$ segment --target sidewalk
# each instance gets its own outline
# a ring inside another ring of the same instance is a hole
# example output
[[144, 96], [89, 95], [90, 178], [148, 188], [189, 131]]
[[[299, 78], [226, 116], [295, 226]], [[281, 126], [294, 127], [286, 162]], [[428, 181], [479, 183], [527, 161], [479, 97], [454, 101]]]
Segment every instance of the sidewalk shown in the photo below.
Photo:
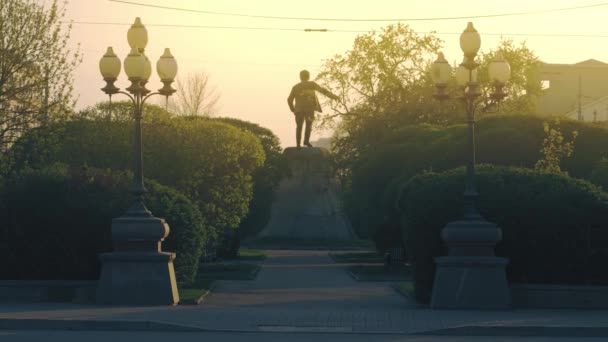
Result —
[[325, 251], [270, 251], [255, 281], [222, 281], [200, 306], [149, 307], [113, 307], [52, 303], [36, 303], [22, 304], [0, 303], [0, 329], [40, 329], [170, 331], [275, 331], [358, 333], [431, 334], [464, 335], [573, 336], [608, 337], [608, 312], [601, 310], [522, 310], [500, 311], [437, 311], [421, 308], [395, 292], [388, 283], [356, 282], [344, 270], [342, 265], [334, 264]]

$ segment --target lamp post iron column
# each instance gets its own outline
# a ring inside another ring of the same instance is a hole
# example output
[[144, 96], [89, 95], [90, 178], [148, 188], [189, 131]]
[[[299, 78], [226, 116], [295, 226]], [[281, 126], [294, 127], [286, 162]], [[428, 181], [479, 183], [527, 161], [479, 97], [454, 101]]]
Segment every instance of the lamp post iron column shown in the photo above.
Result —
[[[448, 255], [436, 258], [436, 270], [431, 302], [431, 308], [468, 309], [502, 309], [510, 307], [510, 293], [507, 285], [505, 268], [508, 262], [506, 258], [495, 257], [494, 247], [502, 238], [502, 230], [493, 223], [486, 221], [479, 213], [476, 206], [478, 194], [475, 175], [475, 112], [477, 105], [477, 99], [481, 96], [477, 79], [477, 64], [474, 59], [480, 47], [480, 36], [470, 22], [460, 38], [460, 44], [464, 54], [463, 62], [456, 71], [456, 81], [463, 89], [462, 101], [465, 107], [467, 116], [467, 156], [464, 198], [466, 204], [463, 219], [448, 223], [440, 234], [448, 249]], [[502, 91], [504, 84], [509, 79], [510, 67], [499, 52], [488, 69], [495, 91], [490, 97], [495, 102], [502, 100], [506, 94]], [[441, 52], [432, 67], [432, 76], [438, 90], [435, 97], [442, 102], [450, 98], [445, 89], [453, 71]]]
[[124, 92], [114, 85], [122, 65], [110, 46], [100, 62], [100, 70], [107, 84], [102, 90], [110, 96], [120, 94], [127, 96], [133, 104], [134, 136], [133, 184], [131, 191], [133, 198], [131, 206], [123, 216], [112, 220], [112, 238], [115, 252], [101, 254], [102, 270], [97, 291], [97, 302], [103, 304], [123, 304], [148, 305], [177, 304], [179, 301], [173, 264], [175, 253], [162, 252], [161, 243], [170, 233], [169, 225], [163, 219], [154, 217], [144, 204], [144, 195], [146, 191], [144, 184], [142, 149], [142, 129], [141, 122], [144, 105], [147, 99], [155, 95], [170, 96], [176, 91], [170, 87], [177, 73], [177, 65], [168, 48], [157, 62], [157, 70], [164, 87], [153, 93], [145, 88], [152, 71], [151, 63], [144, 53], [148, 38], [147, 31], [141, 22], [140, 18], [136, 18], [127, 35], [131, 50], [124, 62], [124, 68], [131, 84]]

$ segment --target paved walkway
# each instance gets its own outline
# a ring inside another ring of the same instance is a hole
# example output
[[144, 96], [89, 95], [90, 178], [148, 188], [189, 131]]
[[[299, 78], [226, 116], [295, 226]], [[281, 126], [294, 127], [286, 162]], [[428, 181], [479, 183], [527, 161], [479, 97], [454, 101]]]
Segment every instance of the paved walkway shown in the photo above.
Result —
[[[182, 330], [195, 329], [242, 331], [397, 333], [441, 333], [456, 334], [484, 332], [491, 335], [492, 331], [517, 331], [524, 335], [548, 333], [571, 336], [584, 327], [593, 336], [608, 336], [608, 312], [600, 310], [527, 310], [493, 311], [437, 311], [421, 308], [395, 292], [387, 282], [356, 282], [344, 271], [344, 265], [334, 264], [325, 251], [270, 251], [255, 281], [221, 281], [211, 295], [200, 306], [150, 307], [116, 307], [47, 303], [25, 304], [0, 304], [0, 328], [42, 328], [58, 328], [114, 330]], [[44, 321], [26, 321], [39, 318]]]

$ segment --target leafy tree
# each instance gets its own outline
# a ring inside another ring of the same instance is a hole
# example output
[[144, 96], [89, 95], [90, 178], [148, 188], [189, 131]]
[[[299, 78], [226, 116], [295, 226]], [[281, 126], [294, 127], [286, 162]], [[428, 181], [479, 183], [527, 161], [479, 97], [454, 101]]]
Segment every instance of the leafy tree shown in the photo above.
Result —
[[355, 39], [352, 49], [341, 55], [336, 55], [325, 63], [317, 78], [319, 82], [341, 98], [337, 102], [330, 102], [333, 113], [322, 117], [325, 124], [339, 115], [341, 121], [334, 139], [334, 148], [339, 169], [348, 170], [351, 162], [357, 158], [361, 149], [366, 149], [395, 123], [396, 113], [401, 113], [410, 108], [409, 112], [428, 113], [439, 111], [419, 108], [424, 105], [439, 106], [432, 98], [433, 90], [428, 71], [430, 63], [441, 46], [439, 38], [432, 35], [419, 35], [406, 25], [400, 24], [390, 25], [378, 32], [374, 31], [359, 36]]
[[397, 112], [411, 101], [415, 101], [414, 93], [419, 93], [418, 81], [426, 74], [429, 61], [440, 48], [440, 40], [432, 35], [419, 35], [408, 26], [400, 23], [393, 25], [389, 25], [380, 32], [373, 31], [359, 36], [355, 39], [352, 49], [341, 55], [337, 55], [326, 62], [317, 78], [322, 83], [332, 92], [339, 95], [340, 100], [332, 104], [332, 109], [341, 115], [372, 113]]
[[[432, 97], [436, 91], [430, 75], [430, 66], [441, 46], [441, 41], [433, 35], [419, 35], [406, 25], [397, 24], [386, 27], [381, 33], [373, 32], [357, 37], [351, 50], [342, 55], [335, 56], [327, 62], [319, 76], [320, 82], [337, 94], [341, 94], [341, 100], [332, 104], [335, 113], [324, 116], [326, 122], [337, 116], [341, 119], [333, 140], [333, 145], [339, 169], [344, 175], [348, 175], [355, 161], [368, 150], [373, 150], [379, 140], [398, 131], [400, 127], [416, 124], [431, 124], [444, 126], [465, 122], [465, 109], [459, 101], [446, 101], [441, 103]], [[536, 74], [538, 58], [523, 42], [519, 45], [508, 39], [503, 39], [496, 48], [479, 54], [477, 60], [479, 64], [478, 77], [482, 94], [477, 105], [479, 117], [493, 112], [508, 113], [534, 113], [536, 98], [541, 94], [541, 86]], [[508, 95], [498, 107], [489, 96], [493, 89], [488, 76], [488, 66], [499, 51], [511, 65], [513, 75], [504, 90]], [[453, 100], [462, 94], [453, 76], [448, 89]]]
[[27, 130], [52, 120], [60, 119], [72, 111], [74, 104], [72, 96], [72, 74], [74, 69], [81, 60], [80, 50], [72, 51], [67, 47], [72, 25], [65, 26], [61, 23], [65, 15], [65, 6], [59, 4], [59, 0], [52, 0], [48, 5], [34, 0], [1, 0], [0, 5], [0, 150], [4, 151], [20, 136]]

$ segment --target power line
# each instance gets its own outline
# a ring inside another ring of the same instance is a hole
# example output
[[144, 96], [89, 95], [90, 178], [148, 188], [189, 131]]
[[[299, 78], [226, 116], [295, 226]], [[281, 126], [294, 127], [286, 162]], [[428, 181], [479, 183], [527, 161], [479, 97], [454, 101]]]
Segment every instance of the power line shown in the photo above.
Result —
[[[172, 24], [146, 24], [146, 26], [153, 27], [195, 28], [200, 29], [220, 29], [243, 30], [256, 30], [279, 31], [317, 32], [330, 33], [334, 32], [341, 33], [367, 33], [371, 31], [359, 30], [349, 30], [318, 28], [291, 28], [269, 27], [226, 26], [194, 25]], [[496, 36], [516, 36], [539, 37], [581, 38], [608, 38], [608, 35], [588, 34], [562, 34], [540, 33], [484, 33], [481, 35]], [[130, 26], [132, 23], [108, 22], [76, 21], [63, 21], [62, 23], [69, 24], [67, 23], [86, 25], [103, 25], [126, 26]], [[425, 32], [417, 32], [424, 34], [451, 35], [459, 35], [463, 32], [443, 32], [427, 31]]]
[[265, 15], [258, 15], [238, 13], [220, 12], [204, 10], [200, 10], [158, 5], [149, 4], [131, 1], [119, 0], [107, 0], [113, 2], [145, 7], [186, 12], [207, 14], [225, 16], [243, 17], [261, 19], [295, 20], [308, 21], [327, 21], [350, 22], [367, 22], [424, 21], [453, 20], [490, 18], [540, 14], [576, 10], [585, 9], [597, 7], [608, 6], [608, 2], [586, 5], [558, 8], [543, 10], [516, 12], [466, 16], [442, 17], [414, 18], [395, 18], [391, 19], [387, 18], [368, 19], [364, 18], [326, 18], [304, 17], [273, 16]]
[[[198, 25], [169, 24], [150, 24], [146, 23], [145, 26], [154, 27], [164, 27], [187, 28], [217, 29], [230, 29], [253, 30], [260, 30], [283, 31], [302, 31], [306, 32], [318, 30], [319, 29], [310, 29], [288, 28], [266, 27], [254, 27], [232, 26], [220, 26]], [[131, 26], [131, 23], [109, 22], [76, 21], [62, 21], [62, 23], [67, 24], [72, 23], [72, 24], [95, 25], [125, 26]], [[367, 32], [365, 31], [352, 31], [355, 32]]]

